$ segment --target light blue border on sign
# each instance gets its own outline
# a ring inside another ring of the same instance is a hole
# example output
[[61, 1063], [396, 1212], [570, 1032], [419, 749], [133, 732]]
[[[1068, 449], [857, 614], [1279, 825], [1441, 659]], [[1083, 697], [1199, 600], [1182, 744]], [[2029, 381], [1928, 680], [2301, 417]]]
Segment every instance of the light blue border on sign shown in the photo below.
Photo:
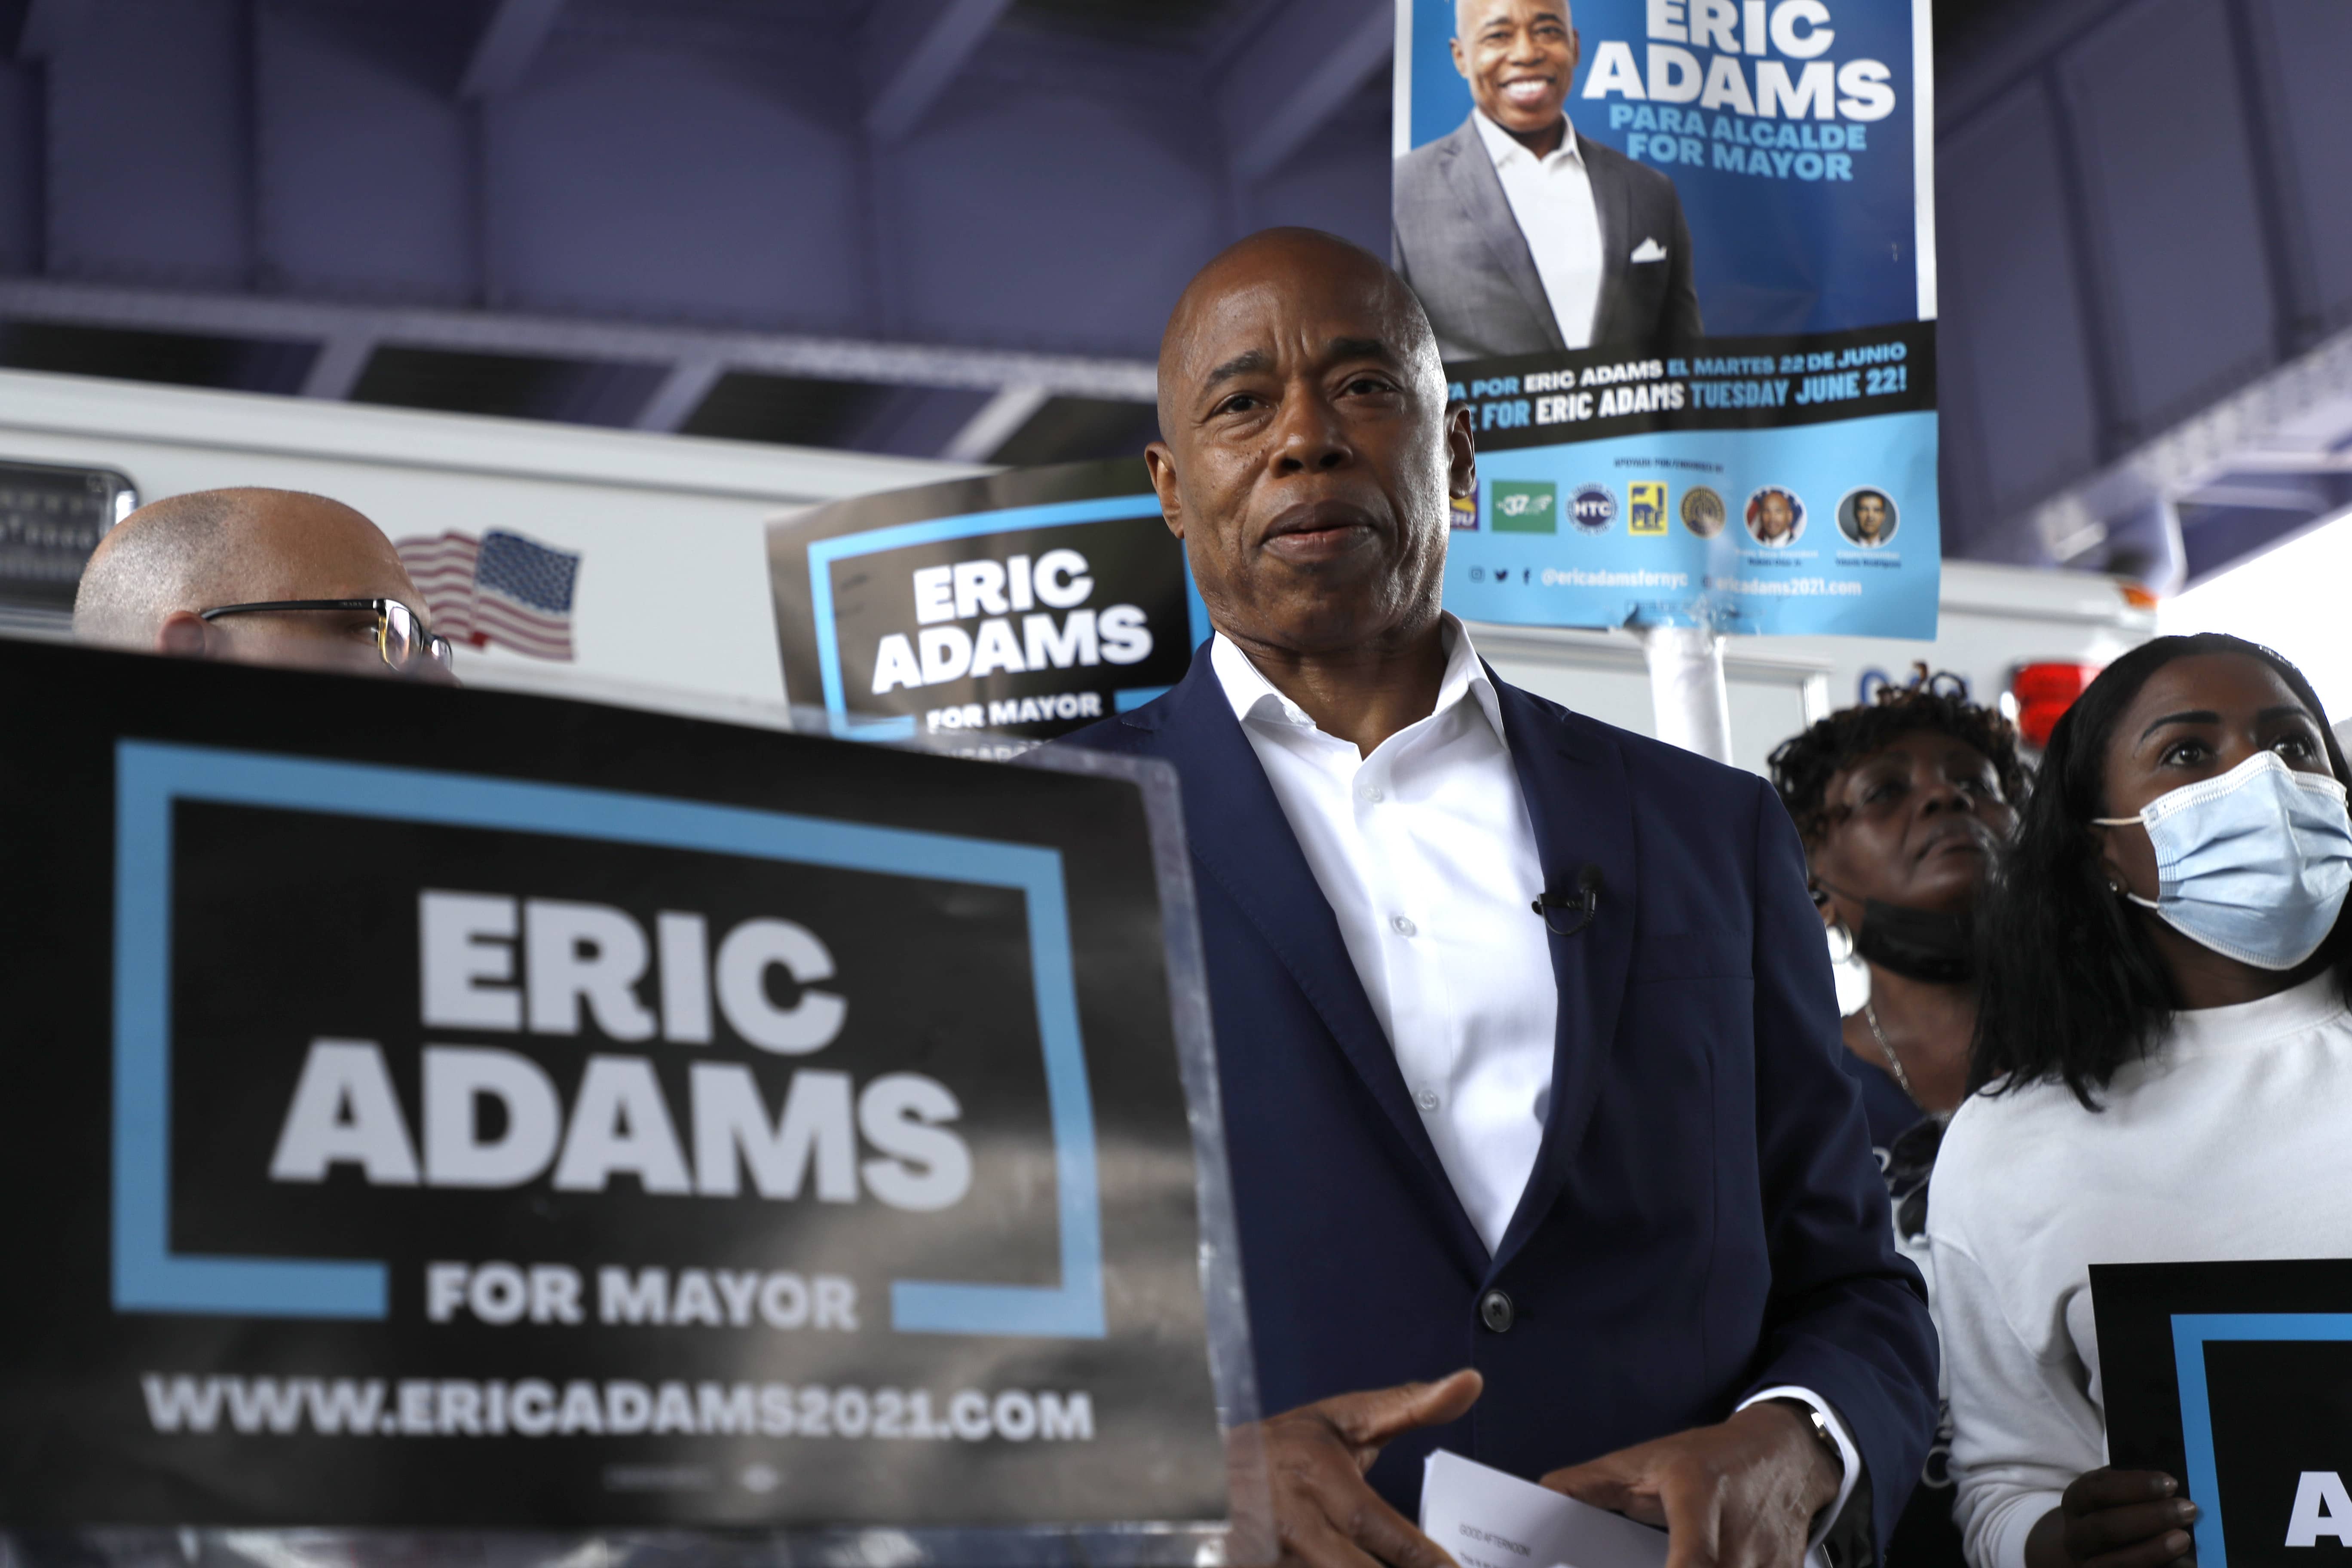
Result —
[[2199, 1568], [2226, 1568], [2221, 1502], [2213, 1439], [2204, 1350], [2212, 1342], [2352, 1341], [2352, 1313], [2225, 1313], [2221, 1314], [2174, 1314], [2171, 1319], [2189, 1493], [2201, 1510], [2193, 1530]]
[[1089, 1338], [1106, 1335], [1095, 1126], [1078, 1018], [1061, 854], [1053, 848], [575, 786], [131, 740], [118, 741], [112, 1224], [113, 1303], [117, 1310], [370, 1320], [388, 1317], [388, 1267], [383, 1262], [194, 1256], [170, 1250], [171, 916], [173, 804], [193, 801], [603, 840], [1013, 889], [1023, 893], [1056, 1163], [1062, 1283], [1045, 1287], [900, 1279], [891, 1282], [892, 1323], [897, 1331]]
[[[813, 622], [815, 630], [824, 703], [836, 734], [850, 739], [880, 740], [905, 739], [916, 731], [913, 716], [853, 721], [847, 711], [841, 668], [830, 574], [833, 563], [871, 553], [957, 539], [1116, 520], [1144, 510], [1158, 515], [1158, 496], [1148, 492], [1135, 495], [1013, 508], [918, 521], [817, 541], [807, 547]], [[1211, 635], [1207, 613], [1188, 567], [1185, 575], [1192, 647], [1196, 647]], [[1124, 713], [1166, 691], [1167, 688], [1131, 689], [1114, 693], [1115, 710]]]

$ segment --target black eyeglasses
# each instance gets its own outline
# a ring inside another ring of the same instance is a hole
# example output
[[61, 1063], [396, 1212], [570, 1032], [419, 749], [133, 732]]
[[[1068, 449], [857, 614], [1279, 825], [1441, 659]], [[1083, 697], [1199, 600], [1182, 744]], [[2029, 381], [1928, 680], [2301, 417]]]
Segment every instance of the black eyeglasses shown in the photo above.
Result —
[[205, 609], [197, 613], [206, 623], [232, 615], [291, 612], [368, 612], [375, 616], [377, 648], [384, 663], [397, 672], [411, 673], [428, 664], [445, 672], [453, 668], [453, 646], [447, 639], [432, 633], [419, 615], [401, 601], [386, 598], [355, 598], [352, 599], [310, 599], [244, 603]]

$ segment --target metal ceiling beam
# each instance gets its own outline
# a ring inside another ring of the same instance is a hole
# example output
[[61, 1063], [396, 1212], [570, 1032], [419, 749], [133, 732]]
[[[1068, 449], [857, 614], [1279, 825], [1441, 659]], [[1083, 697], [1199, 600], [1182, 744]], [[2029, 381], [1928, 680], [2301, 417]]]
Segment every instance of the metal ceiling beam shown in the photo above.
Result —
[[635, 418], [634, 428], [674, 434], [700, 405], [726, 370], [724, 364], [713, 356], [683, 359], [671, 366], [663, 381]]
[[2234, 455], [2228, 465], [2233, 471], [2294, 475], [2352, 473], [2352, 450], [2302, 451], [2259, 448]]
[[318, 353], [305, 376], [300, 396], [338, 402], [348, 398], [357, 384], [377, 344], [374, 338], [363, 332], [348, 331], [329, 338], [320, 343]]
[[952, 461], [985, 462], [1050, 400], [1045, 389], [1028, 384], [1004, 387], [979, 409], [938, 453], [942, 459]]
[[38, 321], [236, 337], [377, 344], [677, 366], [705, 363], [728, 370], [874, 384], [997, 391], [1014, 386], [1038, 387], [1050, 395], [1149, 404], [1156, 400], [1156, 371], [1149, 361], [460, 310], [357, 305], [256, 296], [184, 293], [22, 279], [0, 279], [0, 320]]
[[874, 8], [863, 27], [862, 51], [869, 65], [867, 79], [874, 86], [864, 120], [868, 132], [883, 144], [897, 142], [913, 132], [1006, 11], [1012, 0], [887, 0]]
[[1284, 164], [1391, 58], [1395, 25], [1390, 3], [1364, 4], [1362, 0], [1288, 0], [1258, 37], [1239, 51], [1213, 93], [1237, 178], [1245, 183], [1261, 179]]
[[554, 27], [565, 0], [495, 0], [491, 13], [478, 38], [460, 84], [459, 96], [469, 100], [502, 96], [518, 87]]
[[1988, 538], [1991, 558], [2084, 563], [2130, 520], [2236, 473], [2327, 473], [2352, 468], [2341, 446], [2352, 440], [2352, 330], [2346, 330], [2126, 454], [2109, 467], [2011, 520]]
[[2286, 510], [2315, 515], [2334, 510], [2330, 497], [2316, 486], [2273, 487], [2221, 482], [2204, 485], [2181, 494], [2177, 504], [2192, 507]]

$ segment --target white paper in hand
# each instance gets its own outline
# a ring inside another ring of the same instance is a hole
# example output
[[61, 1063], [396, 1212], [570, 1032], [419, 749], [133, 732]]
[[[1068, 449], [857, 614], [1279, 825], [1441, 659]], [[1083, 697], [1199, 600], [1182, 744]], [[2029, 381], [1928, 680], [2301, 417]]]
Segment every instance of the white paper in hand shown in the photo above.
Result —
[[1441, 1449], [1426, 1458], [1421, 1515], [1422, 1531], [1465, 1568], [1662, 1568], [1666, 1557], [1666, 1533]]

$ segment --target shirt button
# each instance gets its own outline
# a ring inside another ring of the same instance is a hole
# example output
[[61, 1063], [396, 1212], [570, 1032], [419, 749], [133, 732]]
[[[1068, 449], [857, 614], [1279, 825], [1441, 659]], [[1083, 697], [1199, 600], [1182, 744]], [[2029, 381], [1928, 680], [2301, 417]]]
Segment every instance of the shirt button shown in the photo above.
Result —
[[1366, 784], [1360, 791], [1360, 797], [1365, 801], [1370, 803], [1379, 803], [1384, 799], [1384, 791], [1377, 785]]
[[1511, 1298], [1501, 1289], [1490, 1289], [1479, 1299], [1477, 1309], [1480, 1321], [1487, 1330], [1499, 1334], [1508, 1332], [1516, 1321], [1516, 1307]]
[[1392, 930], [1401, 936], [1410, 938], [1417, 933], [1417, 926], [1410, 918], [1400, 915], [1392, 918], [1391, 924]]
[[1435, 1090], [1423, 1089], [1415, 1097], [1415, 1102], [1423, 1112], [1433, 1113], [1439, 1110], [1443, 1101]]

